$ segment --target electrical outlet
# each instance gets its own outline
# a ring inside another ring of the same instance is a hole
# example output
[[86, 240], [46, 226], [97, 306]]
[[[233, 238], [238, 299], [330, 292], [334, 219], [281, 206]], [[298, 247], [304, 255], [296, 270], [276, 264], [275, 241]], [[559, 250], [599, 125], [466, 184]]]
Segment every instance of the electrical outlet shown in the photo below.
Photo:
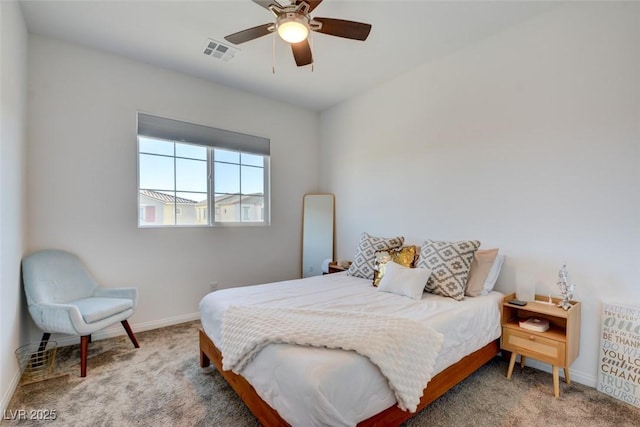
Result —
[[210, 291], [215, 291], [219, 289], [219, 285], [218, 282], [211, 282], [209, 286], [210, 286]]

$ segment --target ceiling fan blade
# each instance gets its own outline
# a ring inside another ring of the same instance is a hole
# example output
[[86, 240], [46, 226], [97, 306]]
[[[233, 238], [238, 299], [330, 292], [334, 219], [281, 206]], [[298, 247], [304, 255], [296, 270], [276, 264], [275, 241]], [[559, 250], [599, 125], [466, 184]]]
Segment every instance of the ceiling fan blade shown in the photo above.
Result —
[[305, 2], [309, 4], [310, 8], [309, 7], [309, 12], [313, 11], [322, 1], [323, 0], [296, 0], [294, 4], [298, 5], [304, 1]]
[[291, 46], [294, 58], [296, 62], [297, 66], [303, 66], [308, 65], [313, 63], [312, 52], [308, 40], [303, 41], [298, 43], [291, 43]]
[[281, 8], [283, 7], [276, 1], [274, 0], [251, 0], [255, 3], [265, 8], [265, 9], [269, 9], [269, 5], [274, 4]]
[[312, 19], [322, 23], [322, 27], [317, 32], [335, 36], [345, 38], [363, 41], [367, 39], [372, 26], [368, 24], [353, 21], [329, 18], [316, 18]]
[[228, 41], [234, 44], [240, 44], [263, 36], [267, 35], [271, 33], [270, 29], [274, 24], [270, 23], [258, 26], [240, 31], [223, 37]]

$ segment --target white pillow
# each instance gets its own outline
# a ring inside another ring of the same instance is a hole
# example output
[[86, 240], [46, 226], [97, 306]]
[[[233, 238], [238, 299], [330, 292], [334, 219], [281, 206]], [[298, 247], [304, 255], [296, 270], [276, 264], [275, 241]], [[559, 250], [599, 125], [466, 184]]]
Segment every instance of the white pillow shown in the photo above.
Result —
[[486, 295], [492, 291], [498, 278], [500, 274], [501, 270], [505, 257], [503, 254], [498, 254], [488, 274], [483, 286], [482, 295]]
[[408, 268], [394, 262], [388, 262], [386, 265], [386, 271], [377, 288], [379, 291], [393, 293], [398, 295], [410, 297], [415, 300], [421, 300], [425, 285], [432, 272], [429, 268]]

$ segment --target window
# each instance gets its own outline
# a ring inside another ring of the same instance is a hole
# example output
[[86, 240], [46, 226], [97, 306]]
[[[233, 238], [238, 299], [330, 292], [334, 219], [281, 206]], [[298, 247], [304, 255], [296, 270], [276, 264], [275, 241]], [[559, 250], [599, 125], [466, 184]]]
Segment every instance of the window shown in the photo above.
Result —
[[264, 224], [269, 224], [269, 157], [270, 143], [268, 139], [138, 113], [138, 226], [202, 226]]

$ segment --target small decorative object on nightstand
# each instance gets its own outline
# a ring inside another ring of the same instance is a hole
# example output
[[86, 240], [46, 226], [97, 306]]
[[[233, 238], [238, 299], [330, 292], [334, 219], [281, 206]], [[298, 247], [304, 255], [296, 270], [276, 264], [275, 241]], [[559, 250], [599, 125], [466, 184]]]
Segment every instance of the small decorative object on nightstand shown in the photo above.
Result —
[[[524, 307], [508, 303], [516, 297], [513, 293], [504, 297], [502, 307], [502, 327], [501, 348], [512, 353], [506, 378], [511, 379], [517, 355], [520, 354], [520, 366], [524, 366], [525, 358], [530, 357], [552, 365], [554, 392], [555, 398], [559, 397], [559, 368], [563, 368], [566, 383], [570, 384], [569, 367], [579, 354], [580, 336], [581, 305], [579, 302], [567, 300], [568, 309], [555, 305], [563, 300], [553, 298], [553, 304], [549, 304], [547, 296], [535, 295], [535, 301], [530, 301]], [[544, 330], [534, 330], [521, 327], [521, 322], [532, 318], [538, 320], [537, 324], [548, 322], [548, 329]]]
[[566, 270], [566, 265], [565, 263], [559, 271], [557, 284], [560, 290], [561, 294], [563, 298], [557, 305], [567, 311], [571, 306], [569, 302], [570, 299], [573, 298], [573, 294], [575, 290], [575, 283], [570, 282], [567, 269]]

